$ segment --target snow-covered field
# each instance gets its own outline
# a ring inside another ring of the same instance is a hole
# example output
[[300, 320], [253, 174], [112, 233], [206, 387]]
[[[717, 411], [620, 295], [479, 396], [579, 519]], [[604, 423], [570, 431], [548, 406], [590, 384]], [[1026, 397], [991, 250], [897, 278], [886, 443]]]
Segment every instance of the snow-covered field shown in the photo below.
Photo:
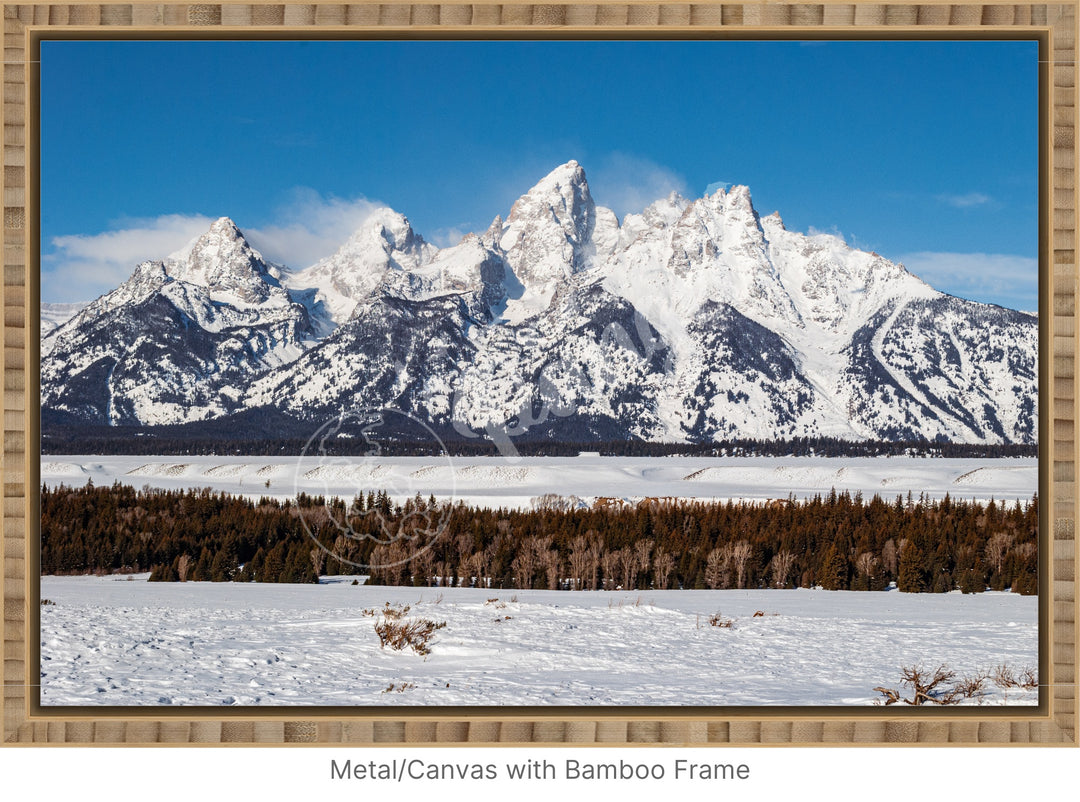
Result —
[[[917, 664], [932, 669], [944, 663], [963, 677], [1006, 664], [1018, 674], [1037, 665], [1037, 599], [1005, 593], [935, 595], [807, 590], [587, 592], [405, 588], [352, 585], [351, 579], [329, 578], [319, 585], [147, 583], [144, 574], [129, 582], [125, 577], [43, 577], [41, 617], [41, 699], [52, 705], [873, 705], [879, 684], [902, 691], [901, 668]], [[381, 648], [374, 627], [385, 604], [410, 607], [405, 620], [424, 618], [447, 625], [432, 634], [428, 656]], [[1002, 689], [987, 681], [984, 694], [968, 704], [1036, 704], [1035, 690]], [[731, 627], [710, 626], [710, 617], [718, 613]]]
[[877, 493], [889, 501], [910, 492], [936, 498], [1016, 500], [1029, 501], [1037, 488], [1037, 459], [935, 459], [911, 457], [839, 458], [580, 457], [534, 457], [514, 459], [491, 457], [356, 457], [344, 458], [63, 456], [42, 456], [41, 479], [47, 484], [83, 485], [91, 478], [96, 485], [120, 483], [169, 489], [206, 487], [247, 496], [293, 497], [298, 491], [347, 498], [371, 490], [387, 490], [395, 500], [433, 495], [441, 500], [454, 498], [489, 507], [528, 507], [535, 498], [549, 493], [586, 499], [665, 497], [723, 499], [805, 498], [836, 491], [861, 492], [867, 500]]
[[[946, 595], [797, 590], [576, 592], [368, 587], [330, 579], [319, 586], [149, 582], [121, 577], [43, 577], [41, 617], [43, 705], [870, 705], [881, 696], [872, 690], [879, 685], [899, 689], [903, 667], [948, 665], [961, 677], [1007, 665], [1018, 673], [1037, 665], [1037, 599], [1010, 594]], [[300, 491], [348, 498], [370, 490], [386, 490], [398, 501], [418, 494], [494, 507], [526, 507], [545, 494], [579, 497], [739, 499], [802, 498], [837, 490], [892, 499], [899, 495], [1028, 501], [1037, 489], [1037, 459], [813, 458], [430, 458], [336, 458], [44, 456], [40, 475], [45, 484], [121, 483], [170, 489], [207, 487], [232, 494], [288, 498]], [[410, 607], [406, 619], [427, 618], [447, 625], [433, 633], [429, 656], [380, 648], [373, 614], [387, 604]], [[989, 682], [972, 704], [1035, 704], [1035, 691], [1005, 690]], [[709, 625], [718, 612], [732, 627]]]

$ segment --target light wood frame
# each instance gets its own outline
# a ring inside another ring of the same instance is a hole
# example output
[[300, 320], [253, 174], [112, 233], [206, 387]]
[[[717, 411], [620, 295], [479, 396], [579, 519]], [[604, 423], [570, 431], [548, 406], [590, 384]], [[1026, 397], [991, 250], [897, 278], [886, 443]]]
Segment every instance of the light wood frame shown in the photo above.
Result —
[[[1076, 491], [1077, 217], [1076, 212], [1077, 2], [1038, 4], [719, 3], [469, 4], [258, 4], [44, 3], [4, 3], [3, 122], [3, 414], [3, 573], [3, 684], [1, 741], [6, 744], [406, 744], [791, 744], [1077, 744]], [[1040, 312], [1040, 702], [1036, 709], [887, 708], [703, 710], [690, 708], [678, 713], [596, 708], [489, 712], [464, 709], [395, 709], [359, 715], [336, 709], [199, 710], [158, 708], [101, 711], [40, 708], [36, 693], [38, 638], [36, 491], [38, 486], [37, 393], [39, 276], [38, 271], [36, 86], [35, 43], [45, 36], [203, 37], [208, 36], [324, 36], [361, 33], [368, 36], [577, 37], [694, 36], [917, 37], [1032, 36], [1041, 41]]]

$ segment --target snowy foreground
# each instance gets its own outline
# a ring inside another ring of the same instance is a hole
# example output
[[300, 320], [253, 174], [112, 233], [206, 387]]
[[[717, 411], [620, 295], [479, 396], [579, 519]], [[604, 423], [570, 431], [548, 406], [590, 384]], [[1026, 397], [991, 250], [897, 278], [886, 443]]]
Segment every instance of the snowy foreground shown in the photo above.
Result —
[[[1037, 598], [1004, 593], [909, 594], [807, 590], [576, 592], [373, 587], [351, 584], [352, 579], [329, 578], [319, 585], [148, 583], [144, 574], [129, 582], [125, 577], [43, 577], [41, 617], [41, 698], [44, 705], [626, 705], [873, 705], [876, 685], [905, 690], [900, 683], [902, 667], [948, 665], [960, 677], [1006, 665], [1018, 674], [1037, 665]], [[374, 627], [385, 604], [410, 608], [403, 621], [426, 618], [447, 625], [431, 634], [429, 655], [382, 648]], [[1033, 705], [1038, 701], [1035, 690], [1002, 689], [987, 681], [984, 694], [965, 703]], [[717, 612], [731, 627], [709, 625]]]
[[340, 458], [63, 456], [42, 456], [40, 477], [45, 484], [85, 485], [89, 479], [101, 487], [117, 481], [139, 488], [146, 486], [168, 489], [203, 488], [257, 498], [262, 495], [285, 499], [299, 492], [347, 498], [373, 490], [386, 490], [396, 502], [420, 495], [462, 500], [481, 507], [527, 508], [542, 495], [575, 496], [587, 502], [604, 497], [635, 499], [647, 498], [750, 499], [825, 496], [831, 491], [861, 493], [867, 500], [876, 494], [889, 501], [908, 493], [968, 500], [1029, 501], [1037, 489], [1037, 459], [957, 459], [905, 457], [855, 458], [794, 457], [760, 458], [664, 457], [535, 457], [512, 459], [493, 457], [344, 457]]

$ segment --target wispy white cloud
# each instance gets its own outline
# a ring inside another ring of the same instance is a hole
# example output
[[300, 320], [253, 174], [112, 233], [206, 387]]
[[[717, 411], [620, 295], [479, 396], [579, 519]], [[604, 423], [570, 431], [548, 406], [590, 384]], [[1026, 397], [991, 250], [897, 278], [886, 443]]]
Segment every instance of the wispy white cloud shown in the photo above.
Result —
[[[90, 235], [65, 235], [53, 237], [47, 242], [42, 254], [42, 299], [49, 302], [87, 301], [111, 290], [127, 279], [139, 263], [148, 260], [163, 259], [205, 232], [216, 217], [201, 214], [189, 215], [170, 214], [155, 218], [121, 219], [113, 222], [113, 230]], [[267, 260], [294, 268], [303, 268], [336, 251], [380, 205], [364, 198], [345, 199], [323, 196], [313, 190], [301, 188], [292, 191], [287, 201], [276, 209], [271, 220], [261, 226], [249, 226], [242, 220], [235, 220], [250, 242]]]
[[964, 194], [940, 194], [934, 197], [940, 202], [955, 208], [964, 209], [973, 207], [990, 205], [994, 203], [993, 198], [985, 194], [977, 192], [972, 192]]
[[474, 232], [462, 226], [453, 226], [446, 228], [441, 228], [436, 230], [430, 234], [430, 239], [425, 236], [431, 243], [440, 248], [445, 248], [454, 246], [460, 243], [464, 236], [470, 233], [483, 233], [481, 232]]
[[159, 259], [181, 248], [208, 228], [212, 221], [209, 216], [172, 214], [150, 219], [128, 219], [117, 222], [123, 227], [93, 235], [69, 235], [53, 237], [46, 245], [42, 258], [42, 300], [58, 302], [90, 300], [116, 287], [130, 276], [137, 264], [150, 259]]
[[620, 152], [614, 152], [601, 159], [596, 166], [588, 169], [588, 180], [591, 193], [598, 204], [610, 208], [621, 218], [628, 213], [638, 213], [658, 199], [667, 197], [673, 191], [688, 195], [686, 180], [671, 169], [647, 159]]
[[808, 236], [820, 236], [824, 235], [834, 237], [845, 243], [846, 241], [845, 237], [838, 227], [835, 225], [828, 229], [821, 229], [812, 225], [808, 227], [807, 232]]
[[1000, 254], [927, 252], [918, 252], [900, 256], [898, 260], [909, 270], [937, 289], [960, 297], [1035, 313], [1038, 300], [1038, 262], [1037, 258]]
[[306, 267], [335, 252], [364, 222], [371, 214], [384, 205], [361, 197], [347, 199], [323, 196], [310, 188], [297, 188], [292, 191], [289, 199], [275, 211], [272, 221], [265, 225], [245, 227], [242, 221], [235, 221], [255, 248], [268, 260], [297, 269]]

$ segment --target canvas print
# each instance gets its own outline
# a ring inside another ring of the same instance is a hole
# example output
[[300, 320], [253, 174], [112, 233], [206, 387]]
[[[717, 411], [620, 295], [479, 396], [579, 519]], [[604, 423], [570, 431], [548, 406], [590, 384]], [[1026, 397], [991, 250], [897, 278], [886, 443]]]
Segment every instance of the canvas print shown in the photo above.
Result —
[[41, 42], [40, 699], [44, 706], [855, 706], [1035, 705], [1038, 700], [1038, 47], [1035, 41], [45, 41]]

